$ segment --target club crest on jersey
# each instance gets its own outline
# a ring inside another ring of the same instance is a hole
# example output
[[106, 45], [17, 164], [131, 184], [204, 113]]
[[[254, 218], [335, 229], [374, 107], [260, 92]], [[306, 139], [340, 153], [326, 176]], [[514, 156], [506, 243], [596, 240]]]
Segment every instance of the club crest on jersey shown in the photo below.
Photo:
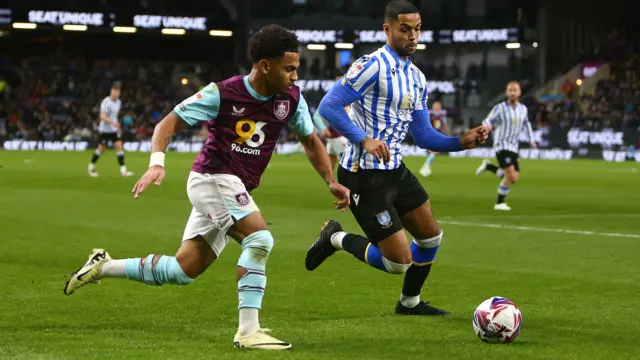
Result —
[[387, 228], [391, 226], [392, 224], [391, 217], [387, 209], [384, 211], [376, 215], [377, 220], [379, 223], [383, 228]]
[[415, 103], [413, 95], [409, 93], [406, 93], [402, 98], [401, 102], [399, 106], [398, 113], [401, 117], [409, 117], [415, 107]]
[[290, 101], [288, 100], [275, 100], [274, 103], [274, 114], [278, 119], [282, 120], [284, 119], [288, 116], [290, 108]]
[[400, 105], [400, 109], [407, 110], [413, 109], [415, 105], [414, 99], [412, 94], [409, 93], [405, 93], [403, 97]]
[[249, 204], [249, 195], [245, 192], [238, 194], [235, 195], [236, 200], [240, 206], [245, 206]]

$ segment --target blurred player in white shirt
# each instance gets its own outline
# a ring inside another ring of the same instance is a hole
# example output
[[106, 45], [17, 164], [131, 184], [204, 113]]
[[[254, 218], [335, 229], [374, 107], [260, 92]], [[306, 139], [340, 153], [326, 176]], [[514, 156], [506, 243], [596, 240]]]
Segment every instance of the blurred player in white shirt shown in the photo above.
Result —
[[99, 138], [99, 142], [98, 147], [95, 152], [88, 167], [88, 172], [90, 176], [95, 177], [99, 176], [95, 169], [95, 165], [104, 151], [109, 143], [113, 143], [120, 168], [121, 175], [126, 177], [134, 175], [127, 170], [124, 159], [123, 142], [121, 136], [121, 126], [118, 121], [118, 117], [122, 103], [120, 99], [121, 87], [121, 83], [117, 81], [112, 84], [110, 92], [110, 96], [104, 98], [101, 104], [100, 111]]

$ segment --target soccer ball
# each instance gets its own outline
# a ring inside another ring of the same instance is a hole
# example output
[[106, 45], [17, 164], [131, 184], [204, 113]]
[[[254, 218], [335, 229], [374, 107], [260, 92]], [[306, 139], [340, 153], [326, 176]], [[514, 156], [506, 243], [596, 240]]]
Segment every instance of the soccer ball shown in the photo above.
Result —
[[519, 334], [522, 324], [522, 316], [520, 311], [514, 302], [504, 297], [495, 296], [484, 301], [476, 308], [473, 319], [473, 325], [476, 335], [483, 341], [489, 343], [509, 343], [515, 340]]

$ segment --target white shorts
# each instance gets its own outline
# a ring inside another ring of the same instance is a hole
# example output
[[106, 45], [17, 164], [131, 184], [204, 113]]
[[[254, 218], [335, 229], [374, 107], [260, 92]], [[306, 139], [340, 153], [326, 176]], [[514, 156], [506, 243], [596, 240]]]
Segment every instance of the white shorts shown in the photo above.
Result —
[[331, 138], [327, 139], [327, 144], [326, 146], [328, 154], [334, 156], [341, 157], [344, 152], [345, 152], [348, 142], [348, 140], [344, 137], [338, 137], [336, 138]]
[[204, 174], [191, 171], [187, 183], [187, 193], [193, 207], [184, 232], [182, 241], [192, 239], [198, 235], [202, 235], [215, 252], [218, 257], [229, 242], [226, 234], [233, 225], [235, 220], [239, 220], [254, 212], [260, 211], [238, 176], [226, 174]]

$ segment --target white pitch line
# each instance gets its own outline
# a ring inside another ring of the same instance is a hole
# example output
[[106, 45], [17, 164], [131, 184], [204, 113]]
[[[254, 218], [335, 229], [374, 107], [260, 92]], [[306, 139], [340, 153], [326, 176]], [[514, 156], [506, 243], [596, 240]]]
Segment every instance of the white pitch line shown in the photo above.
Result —
[[566, 219], [596, 217], [608, 217], [631, 218], [640, 217], [640, 214], [632, 213], [624, 213], [620, 214], [567, 214], [545, 215], [538, 215], [534, 214], [524, 215], [485, 215], [451, 216], [444, 216], [440, 218], [452, 220], [455, 219], [485, 219], [483, 218], [490, 219], [498, 218], [503, 219], [557, 219], [561, 218]]
[[439, 223], [445, 224], [465, 226], [505, 229], [509, 229], [527, 231], [552, 232], [557, 233], [564, 233], [582, 235], [589, 235], [611, 237], [636, 238], [640, 239], [640, 235], [636, 234], [616, 233], [605, 233], [592, 231], [578, 230], [534, 227], [528, 226], [519, 226], [496, 224], [478, 223], [454, 221], [444, 220], [440, 220]]

